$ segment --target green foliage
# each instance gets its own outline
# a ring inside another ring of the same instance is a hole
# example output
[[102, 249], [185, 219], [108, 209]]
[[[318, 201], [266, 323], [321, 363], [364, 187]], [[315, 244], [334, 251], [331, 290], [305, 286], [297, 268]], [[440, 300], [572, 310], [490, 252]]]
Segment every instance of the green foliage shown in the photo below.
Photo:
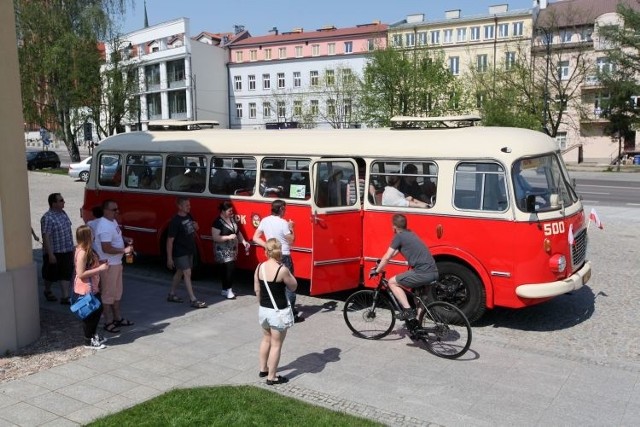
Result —
[[210, 388], [197, 388], [172, 391], [122, 412], [100, 419], [88, 425], [97, 427], [104, 426], [258, 426], [276, 425], [281, 426], [293, 425], [336, 426], [379, 426], [380, 424], [360, 418], [315, 406], [266, 390], [249, 386], [223, 386]]
[[425, 116], [438, 116], [455, 113], [459, 114], [466, 109], [467, 104], [463, 94], [461, 86], [454, 76], [448, 71], [441, 52], [427, 49], [403, 50], [388, 47], [373, 52], [365, 67], [363, 78], [361, 104], [364, 121], [373, 126], [389, 126], [391, 118], [396, 115]]
[[23, 0], [14, 0], [24, 115], [25, 121], [53, 130], [65, 143], [73, 160], [79, 160], [79, 155], [75, 140], [76, 133], [85, 119], [80, 111], [99, 97], [101, 60], [97, 42], [106, 32], [110, 23], [109, 11], [123, 9], [123, 0], [69, 0], [65, 1]]

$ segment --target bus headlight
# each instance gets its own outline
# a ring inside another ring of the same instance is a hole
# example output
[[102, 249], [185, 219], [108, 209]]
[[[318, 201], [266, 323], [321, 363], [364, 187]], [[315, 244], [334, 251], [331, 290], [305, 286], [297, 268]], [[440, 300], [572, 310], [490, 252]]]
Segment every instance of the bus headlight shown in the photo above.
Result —
[[567, 265], [565, 256], [563, 255], [557, 254], [553, 256], [552, 256], [549, 261], [549, 266], [552, 271], [556, 273], [561, 273], [565, 271]]

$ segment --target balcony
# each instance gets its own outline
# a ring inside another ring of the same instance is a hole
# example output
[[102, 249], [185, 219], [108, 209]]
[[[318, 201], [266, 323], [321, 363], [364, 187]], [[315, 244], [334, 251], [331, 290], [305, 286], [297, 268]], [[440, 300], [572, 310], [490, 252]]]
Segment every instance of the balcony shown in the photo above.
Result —
[[587, 113], [583, 113], [580, 118], [580, 123], [585, 124], [605, 124], [609, 122], [609, 119], [603, 116], [604, 111], [600, 108], [595, 108], [591, 114]]
[[597, 76], [586, 76], [582, 84], [581, 89], [582, 92], [589, 91], [594, 91], [599, 90], [603, 88], [603, 85]]

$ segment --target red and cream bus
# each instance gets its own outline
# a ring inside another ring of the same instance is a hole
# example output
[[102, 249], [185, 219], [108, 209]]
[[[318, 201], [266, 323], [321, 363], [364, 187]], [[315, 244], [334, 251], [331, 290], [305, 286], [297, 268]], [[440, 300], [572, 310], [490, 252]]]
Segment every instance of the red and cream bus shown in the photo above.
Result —
[[[409, 226], [428, 244], [438, 264], [443, 286], [430, 289], [430, 298], [447, 300], [459, 306], [472, 321], [479, 318], [488, 307], [526, 307], [582, 287], [590, 279], [591, 267], [586, 259], [587, 233], [583, 207], [572, 185], [555, 141], [540, 132], [513, 128], [457, 127], [424, 130], [417, 126], [411, 129], [246, 131], [210, 129], [124, 133], [105, 139], [96, 150], [81, 212], [86, 221], [91, 217], [91, 208], [108, 198], [117, 200], [120, 208], [119, 220], [128, 236], [134, 237], [138, 253], [163, 256], [168, 222], [175, 212], [175, 196], [189, 196], [193, 215], [199, 224], [198, 259], [205, 263], [213, 263], [213, 242], [209, 231], [221, 201], [231, 199], [243, 234], [252, 237], [261, 218], [270, 215], [270, 203], [277, 197], [287, 201], [286, 218], [296, 222], [296, 239], [292, 252], [297, 277], [310, 280], [310, 295], [318, 295], [367, 285], [364, 275], [387, 248], [392, 238], [391, 217], [399, 212], [408, 216]], [[397, 189], [416, 200], [409, 206], [387, 206], [392, 197], [383, 197], [386, 187], [398, 181]], [[253, 248], [248, 257], [240, 253], [238, 263], [241, 268], [253, 269], [264, 255]], [[389, 265], [391, 275], [408, 267], [400, 257]], [[418, 118], [412, 124], [424, 125]]]

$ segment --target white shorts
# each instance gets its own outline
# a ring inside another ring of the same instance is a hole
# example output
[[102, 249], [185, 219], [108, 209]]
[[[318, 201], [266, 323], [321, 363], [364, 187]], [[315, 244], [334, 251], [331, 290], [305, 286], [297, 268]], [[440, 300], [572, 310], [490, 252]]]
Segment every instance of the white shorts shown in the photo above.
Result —
[[280, 322], [276, 311], [274, 308], [270, 308], [259, 306], [259, 322], [260, 326], [264, 329], [274, 329], [281, 332], [285, 331], [289, 328], [279, 326]]

